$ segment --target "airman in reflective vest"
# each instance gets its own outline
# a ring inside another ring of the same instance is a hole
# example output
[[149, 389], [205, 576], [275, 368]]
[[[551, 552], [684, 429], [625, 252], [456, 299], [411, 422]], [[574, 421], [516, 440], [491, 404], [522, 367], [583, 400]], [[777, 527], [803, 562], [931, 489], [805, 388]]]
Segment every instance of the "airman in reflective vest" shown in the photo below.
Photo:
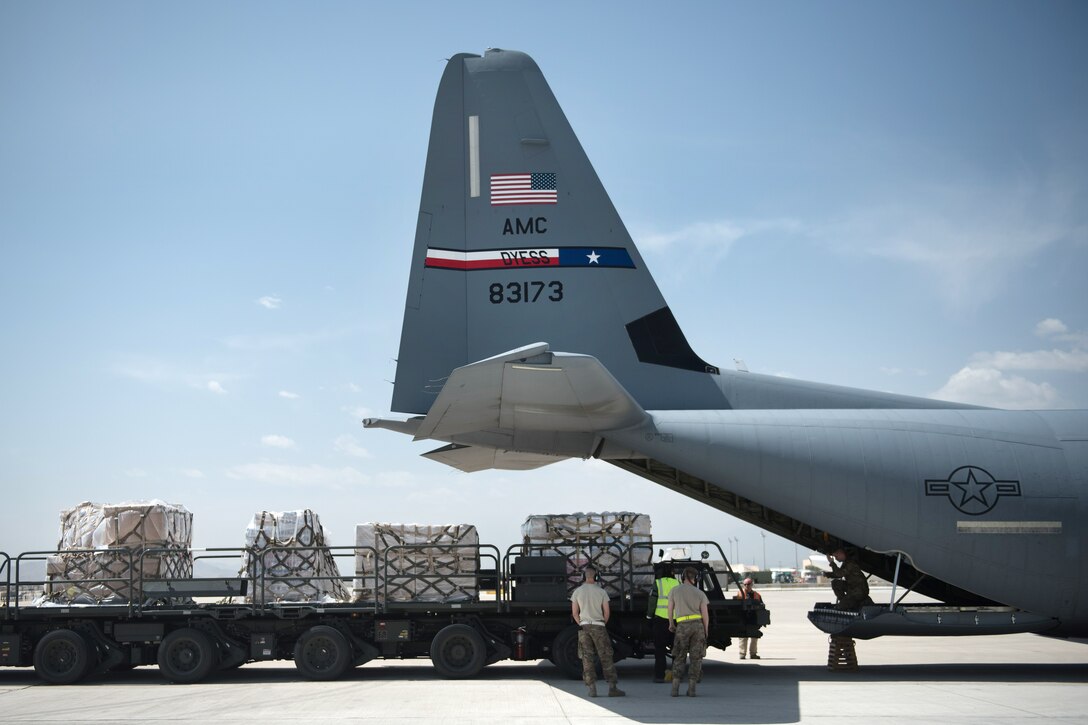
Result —
[[671, 564], [659, 563], [655, 568], [655, 587], [649, 598], [649, 606], [653, 612], [647, 612], [647, 616], [651, 617], [653, 621], [652, 626], [654, 642], [654, 682], [661, 683], [666, 682], [666, 652], [672, 646], [673, 636], [668, 627], [668, 597], [670, 592], [679, 585], [679, 581], [673, 577]]

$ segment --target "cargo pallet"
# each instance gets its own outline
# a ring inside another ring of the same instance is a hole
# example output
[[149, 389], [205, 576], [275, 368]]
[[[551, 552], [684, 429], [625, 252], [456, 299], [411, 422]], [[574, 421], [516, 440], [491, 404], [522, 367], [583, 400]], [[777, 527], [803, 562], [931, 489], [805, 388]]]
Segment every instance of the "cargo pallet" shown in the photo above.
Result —
[[[387, 595], [393, 578], [419, 577], [422, 591], [439, 575], [390, 573], [389, 561], [400, 549], [463, 550], [465, 546], [407, 545], [373, 553], [382, 564], [361, 583], [358, 576], [335, 577], [371, 595], [368, 600], [349, 602], [276, 602], [262, 596], [276, 577], [252, 570], [236, 578], [144, 579], [142, 559], [162, 554], [162, 549], [113, 550], [116, 556], [128, 558], [127, 577], [117, 577], [112, 588], [132, 594], [124, 601], [82, 604], [64, 601], [27, 603], [21, 599], [29, 589], [49, 587], [50, 591], [87, 582], [28, 579], [27, 570], [59, 551], [29, 552], [12, 557], [0, 552], [0, 667], [34, 667], [41, 680], [54, 684], [75, 684], [94, 672], [111, 678], [135, 666], [156, 664], [167, 679], [179, 683], [199, 682], [215, 672], [257, 661], [292, 660], [303, 677], [314, 680], [335, 680], [354, 667], [375, 659], [429, 658], [443, 677], [474, 678], [488, 665], [503, 660], [549, 660], [571, 679], [582, 676], [577, 650], [577, 628], [571, 620], [569, 596], [573, 573], [596, 558], [595, 544], [566, 543], [563, 555], [552, 545], [515, 545], [502, 554], [492, 545], [475, 545], [477, 595], [458, 601], [395, 600]], [[734, 637], [754, 637], [771, 619], [762, 602], [734, 599], [725, 593], [739, 582], [718, 544], [707, 540], [634, 543], [620, 558], [619, 571], [600, 571], [598, 581], [612, 592], [609, 628], [616, 660], [653, 656], [652, 622], [647, 616], [650, 588], [634, 582], [653, 581], [652, 566], [631, 564], [637, 559], [649, 560], [655, 547], [702, 549], [703, 558], [671, 562], [699, 570], [699, 584], [710, 600], [709, 646], [725, 649]], [[193, 561], [240, 559], [245, 549], [193, 549]], [[337, 557], [354, 557], [361, 547], [318, 547]], [[713, 550], [725, 568], [713, 569], [706, 560]]]

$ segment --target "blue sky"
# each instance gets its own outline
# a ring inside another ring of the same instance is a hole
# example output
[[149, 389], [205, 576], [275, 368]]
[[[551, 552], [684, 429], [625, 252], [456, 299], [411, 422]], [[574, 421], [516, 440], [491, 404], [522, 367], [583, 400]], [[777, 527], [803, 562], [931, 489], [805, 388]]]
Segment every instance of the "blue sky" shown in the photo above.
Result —
[[[239, 545], [253, 511], [314, 508], [336, 544], [350, 544], [358, 522], [476, 523], [484, 540], [512, 545], [526, 515], [574, 511], [631, 510], [649, 513], [662, 537], [738, 538], [741, 561], [763, 563], [759, 530], [596, 462], [568, 462], [534, 472], [461, 474], [417, 456], [430, 448], [385, 431], [362, 431], [360, 418], [387, 414], [431, 111], [445, 56], [494, 46], [524, 50], [537, 60], [698, 355], [723, 367], [740, 357], [752, 371], [1008, 408], [1088, 407], [1088, 9], [1081, 3], [978, 2], [884, 3], [418, 3], [395, 8], [361, 3], [3, 3], [0, 8], [0, 416], [1, 552], [54, 546], [60, 510], [80, 502], [160, 498], [189, 507], [197, 545]], [[768, 565], [793, 565], [794, 545], [767, 537]]]

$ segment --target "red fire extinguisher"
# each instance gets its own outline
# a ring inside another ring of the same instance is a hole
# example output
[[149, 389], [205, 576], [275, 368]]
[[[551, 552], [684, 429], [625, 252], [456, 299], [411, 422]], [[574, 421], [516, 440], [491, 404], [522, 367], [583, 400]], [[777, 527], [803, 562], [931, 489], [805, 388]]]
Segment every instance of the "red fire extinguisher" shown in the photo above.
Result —
[[527, 633], [525, 627], [519, 627], [515, 633], [515, 639], [514, 660], [523, 660], [527, 659], [526, 653]]

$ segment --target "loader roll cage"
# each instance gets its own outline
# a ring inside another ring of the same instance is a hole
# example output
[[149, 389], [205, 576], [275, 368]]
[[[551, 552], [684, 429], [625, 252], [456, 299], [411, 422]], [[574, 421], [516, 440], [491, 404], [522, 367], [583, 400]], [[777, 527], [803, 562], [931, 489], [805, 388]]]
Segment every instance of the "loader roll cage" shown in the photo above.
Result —
[[[714, 541], [639, 541], [628, 546], [572, 541], [542, 544], [519, 543], [502, 552], [491, 544], [399, 544], [380, 551], [370, 546], [287, 546], [185, 549], [162, 547], [47, 550], [24, 552], [14, 558], [0, 551], [0, 620], [16, 620], [28, 610], [69, 609], [122, 612], [132, 618], [146, 613], [227, 605], [253, 615], [299, 607], [317, 607], [380, 615], [393, 611], [459, 606], [474, 611], [508, 612], [517, 608], [518, 562], [523, 559], [554, 558], [556, 571], [562, 570], [562, 597], [558, 585], [550, 602], [567, 600], [570, 592], [581, 582], [583, 569], [590, 564], [597, 568], [599, 581], [610, 593], [617, 608], [626, 611], [641, 606], [634, 601], [648, 595], [654, 579], [653, 549], [668, 547], [703, 551], [702, 559], [673, 560], [674, 565], [698, 565], [703, 586], [712, 600], [722, 598], [730, 583], [741, 586], [720, 546]], [[308, 554], [326, 554], [339, 564], [346, 559], [365, 562], [360, 571], [345, 576], [340, 565], [333, 574], [319, 575], [284, 573], [263, 564], [268, 558]], [[171, 556], [188, 558], [190, 572], [210, 563], [228, 560], [241, 563], [237, 576], [156, 577], [145, 575], [149, 564]], [[336, 583], [352, 593], [350, 600], [290, 595], [305, 583], [312, 587]], [[64, 556], [87, 564], [93, 571], [78, 577], [50, 574], [50, 562]], [[44, 565], [47, 573], [43, 579], [27, 573]], [[710, 568], [711, 551], [725, 568]], [[275, 596], [273, 589], [283, 589], [288, 596]], [[38, 595], [32, 602], [24, 601], [33, 593]]]

